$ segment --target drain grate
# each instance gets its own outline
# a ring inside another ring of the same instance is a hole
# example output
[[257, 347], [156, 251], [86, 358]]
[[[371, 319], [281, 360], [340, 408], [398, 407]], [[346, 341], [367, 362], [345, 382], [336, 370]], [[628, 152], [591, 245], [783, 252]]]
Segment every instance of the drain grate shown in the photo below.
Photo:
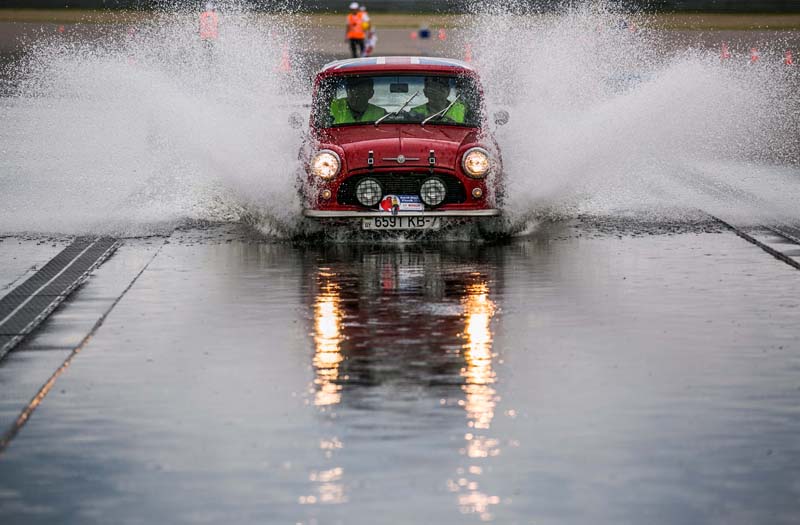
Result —
[[64, 249], [33, 275], [0, 299], [0, 360], [29, 334], [73, 291], [88, 278], [89, 274], [114, 252], [119, 245], [118, 240], [111, 238], [79, 238]]

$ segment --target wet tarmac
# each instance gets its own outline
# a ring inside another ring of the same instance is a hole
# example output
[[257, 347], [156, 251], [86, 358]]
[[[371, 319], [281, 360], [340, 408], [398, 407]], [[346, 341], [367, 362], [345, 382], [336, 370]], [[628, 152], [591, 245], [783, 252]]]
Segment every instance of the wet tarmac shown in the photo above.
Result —
[[[4, 430], [64, 359], [70, 359], [35, 412], [0, 456], [0, 507], [7, 523], [218, 523], [472, 523], [795, 523], [798, 510], [800, 363], [800, 272], [723, 229], [703, 224], [659, 232], [574, 222], [544, 225], [528, 238], [498, 245], [461, 243], [312, 246], [269, 242], [240, 227], [227, 225], [177, 231], [168, 239], [129, 240], [29, 341], [10, 354], [0, 368]], [[103, 313], [109, 314], [95, 332], [91, 327]]]
[[[147, 155], [206, 151], [206, 141], [171, 144], [197, 122], [178, 119], [152, 129], [137, 110], [125, 118], [90, 99], [58, 111], [53, 125], [10, 127], [0, 134], [0, 178], [9, 198], [0, 234], [0, 299], [32, 275], [72, 241], [72, 235], [17, 232], [95, 233], [97, 223], [125, 236], [119, 249], [29, 337], [0, 361], [0, 523], [129, 524], [150, 523], [389, 524], [402, 523], [793, 524], [800, 513], [800, 280], [798, 244], [776, 234], [753, 209], [796, 221], [792, 184], [774, 167], [751, 174], [764, 199], [732, 199], [737, 189], [715, 185], [722, 198], [711, 212], [747, 218], [751, 243], [691, 207], [668, 219], [632, 217], [624, 210], [539, 224], [527, 235], [499, 241], [350, 243], [276, 240], [235, 222], [215, 198], [196, 199], [168, 168], [147, 179]], [[17, 79], [13, 75], [33, 40], [53, 37], [58, 25], [0, 23], [0, 93], [15, 93]], [[247, 127], [243, 111], [218, 133], [226, 156], [203, 158], [213, 172], [244, 168], [262, 129], [287, 119], [257, 121], [258, 128]], [[799, 32], [674, 32], [669, 53], [690, 45], [716, 50], [722, 39], [742, 58], [750, 47], [780, 39], [796, 47]], [[389, 54], [439, 54], [462, 46], [411, 40], [408, 28], [384, 28], [378, 52]], [[312, 65], [346, 54], [339, 27], [320, 30], [302, 58]], [[5, 114], [51, 122], [53, 105], [26, 107], [27, 99], [1, 98]], [[64, 39], [124, 38], [125, 27], [66, 26]], [[702, 176], [686, 168], [685, 177], [662, 181], [668, 190], [699, 183]], [[149, 145], [145, 156], [123, 147], [138, 140]], [[185, 100], [166, 97], [158, 112]], [[446, 42], [464, 38], [455, 28]], [[261, 175], [262, 157], [252, 161]]]

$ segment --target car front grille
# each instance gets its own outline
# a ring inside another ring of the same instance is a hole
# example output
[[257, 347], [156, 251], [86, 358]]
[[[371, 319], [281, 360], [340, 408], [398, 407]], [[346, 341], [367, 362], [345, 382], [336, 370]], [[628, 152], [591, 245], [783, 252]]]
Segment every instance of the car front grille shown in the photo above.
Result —
[[371, 178], [378, 181], [383, 191], [383, 195], [419, 195], [422, 184], [425, 180], [431, 177], [437, 178], [444, 182], [446, 189], [445, 199], [438, 205], [461, 203], [466, 202], [466, 191], [464, 186], [456, 176], [448, 174], [438, 173], [432, 174], [426, 173], [370, 173], [351, 176], [340, 184], [337, 194], [337, 203], [344, 205], [361, 205], [356, 196], [356, 185], [365, 178]]

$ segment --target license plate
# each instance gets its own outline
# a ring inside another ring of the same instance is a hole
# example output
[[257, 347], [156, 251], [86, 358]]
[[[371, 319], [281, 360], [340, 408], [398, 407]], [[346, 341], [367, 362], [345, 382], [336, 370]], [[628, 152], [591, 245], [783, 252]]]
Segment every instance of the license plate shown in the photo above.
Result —
[[362, 219], [362, 229], [367, 230], [393, 230], [416, 229], [440, 229], [441, 217], [403, 216], [376, 216]]

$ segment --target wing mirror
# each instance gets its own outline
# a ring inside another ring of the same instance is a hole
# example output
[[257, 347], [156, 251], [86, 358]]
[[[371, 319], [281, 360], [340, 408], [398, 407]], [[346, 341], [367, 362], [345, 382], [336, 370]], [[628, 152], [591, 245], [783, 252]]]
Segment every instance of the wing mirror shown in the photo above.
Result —
[[494, 118], [494, 122], [497, 126], [501, 126], [507, 124], [510, 118], [509, 112], [505, 110], [499, 110], [494, 113], [493, 118]]
[[297, 112], [293, 112], [289, 115], [288, 120], [289, 126], [293, 129], [301, 129], [303, 126], [303, 117]]

